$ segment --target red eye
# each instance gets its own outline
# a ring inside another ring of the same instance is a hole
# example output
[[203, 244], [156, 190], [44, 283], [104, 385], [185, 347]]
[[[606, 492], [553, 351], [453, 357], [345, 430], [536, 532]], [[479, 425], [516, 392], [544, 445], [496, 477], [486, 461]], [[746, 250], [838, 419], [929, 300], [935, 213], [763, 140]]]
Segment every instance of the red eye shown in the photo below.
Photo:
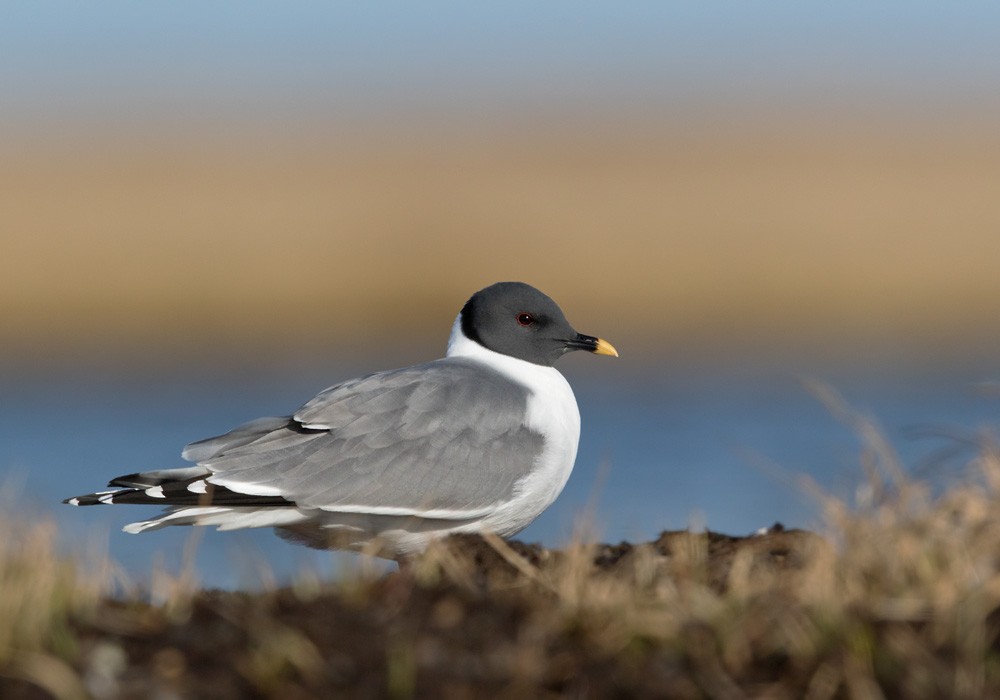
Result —
[[535, 323], [535, 319], [533, 315], [529, 313], [524, 312], [517, 314], [517, 322], [522, 326], [529, 326]]

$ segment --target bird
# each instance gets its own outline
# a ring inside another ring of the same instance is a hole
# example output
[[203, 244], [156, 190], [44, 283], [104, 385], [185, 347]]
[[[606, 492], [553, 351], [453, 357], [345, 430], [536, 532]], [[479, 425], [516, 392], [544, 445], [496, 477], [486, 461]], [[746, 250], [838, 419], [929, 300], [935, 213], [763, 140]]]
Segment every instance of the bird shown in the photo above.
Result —
[[507, 538], [523, 530], [557, 498], [568, 480], [576, 458], [580, 433], [580, 412], [571, 386], [553, 364], [571, 350], [618, 357], [618, 351], [606, 340], [576, 332], [552, 298], [523, 282], [498, 282], [478, 291], [466, 302], [453, 323], [444, 358], [345, 381], [320, 392], [291, 415], [255, 419], [219, 436], [190, 443], [181, 454], [193, 466], [138, 472], [111, 479], [106, 490], [63, 500], [70, 505], [135, 504], [167, 506], [159, 517], [126, 525], [122, 530], [132, 534], [181, 525], [216, 526], [218, 530], [272, 527], [281, 538], [315, 548], [363, 551], [399, 561], [423, 551], [430, 542], [453, 533], [491, 533]]

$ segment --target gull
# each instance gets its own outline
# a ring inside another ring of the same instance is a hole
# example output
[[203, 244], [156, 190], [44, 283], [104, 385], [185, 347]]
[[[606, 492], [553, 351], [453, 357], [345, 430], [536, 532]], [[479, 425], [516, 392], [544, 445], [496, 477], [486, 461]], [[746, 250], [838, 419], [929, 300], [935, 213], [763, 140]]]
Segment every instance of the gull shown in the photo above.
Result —
[[177, 525], [217, 526], [219, 530], [271, 527], [284, 539], [318, 548], [363, 550], [398, 560], [420, 552], [433, 540], [454, 533], [490, 532], [506, 538], [524, 529], [556, 499], [570, 476], [577, 455], [581, 417], [571, 386], [553, 364], [574, 349], [618, 357], [616, 349], [606, 340], [576, 332], [552, 298], [522, 282], [499, 282], [474, 293], [454, 320], [445, 357], [422, 364], [375, 373], [328, 387], [289, 416], [261, 418], [236, 427], [228, 433], [189, 444], [181, 455], [196, 466], [140, 472], [111, 479], [108, 490], [64, 500], [70, 505], [139, 504], [167, 506], [157, 518], [125, 525], [124, 532], [139, 533]]

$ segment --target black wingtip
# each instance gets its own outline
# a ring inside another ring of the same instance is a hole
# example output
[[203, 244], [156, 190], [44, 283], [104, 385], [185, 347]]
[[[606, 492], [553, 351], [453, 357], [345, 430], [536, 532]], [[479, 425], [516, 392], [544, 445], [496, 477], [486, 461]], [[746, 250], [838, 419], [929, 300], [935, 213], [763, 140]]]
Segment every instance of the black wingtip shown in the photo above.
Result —
[[88, 506], [101, 504], [102, 502], [99, 498], [99, 494], [88, 494], [65, 499], [61, 503], [74, 506]]

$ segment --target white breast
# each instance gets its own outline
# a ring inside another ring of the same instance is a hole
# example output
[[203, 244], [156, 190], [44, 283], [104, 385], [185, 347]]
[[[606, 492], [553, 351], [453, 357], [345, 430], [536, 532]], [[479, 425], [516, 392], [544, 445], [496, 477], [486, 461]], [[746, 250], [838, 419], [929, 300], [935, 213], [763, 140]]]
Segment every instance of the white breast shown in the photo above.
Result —
[[462, 331], [460, 315], [453, 327], [447, 350], [447, 357], [464, 357], [480, 361], [530, 390], [525, 421], [525, 425], [543, 436], [543, 450], [536, 460], [534, 469], [516, 484], [514, 498], [469, 529], [488, 529], [502, 536], [514, 535], [528, 525], [555, 500], [567, 482], [577, 455], [580, 432], [580, 414], [573, 391], [564, 376], [553, 367], [542, 366], [492, 351], [467, 338]]

